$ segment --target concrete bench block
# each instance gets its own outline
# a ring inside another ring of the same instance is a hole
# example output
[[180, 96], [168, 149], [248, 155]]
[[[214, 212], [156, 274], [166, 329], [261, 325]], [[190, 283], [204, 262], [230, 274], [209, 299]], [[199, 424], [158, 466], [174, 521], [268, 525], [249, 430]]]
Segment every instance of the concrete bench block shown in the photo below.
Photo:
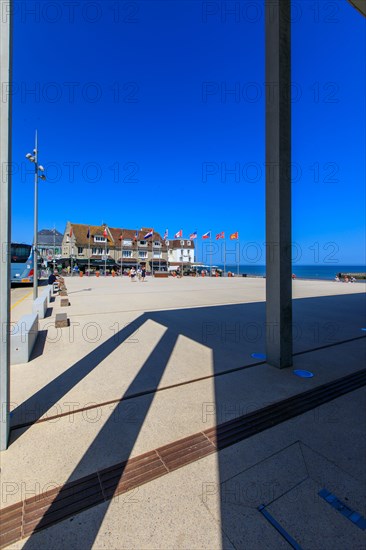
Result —
[[58, 283], [53, 283], [53, 293], [57, 293], [59, 291], [59, 287]]
[[61, 307], [69, 306], [70, 304], [69, 299], [68, 301], [68, 297], [64, 298], [61, 298], [61, 299], [60, 303]]
[[68, 321], [67, 314], [65, 313], [57, 313], [55, 317], [55, 328], [63, 328], [68, 327]]
[[158, 271], [154, 272], [154, 277], [157, 278], [168, 278], [169, 274], [168, 272], [162, 271]]
[[33, 301], [32, 309], [32, 313], [36, 313], [40, 319], [44, 318], [46, 314], [48, 303], [47, 295], [45, 294], [40, 295], [37, 299]]
[[31, 313], [33, 314], [24, 315], [12, 329], [10, 336], [11, 360], [11, 365], [24, 363], [28, 362], [37, 338], [38, 332], [38, 313]]
[[63, 290], [61, 290], [59, 294], [61, 295], [59, 296], [67, 296], [67, 290], [65, 289]]
[[44, 290], [41, 295], [46, 295], [47, 297], [47, 303], [49, 306], [50, 300], [51, 302], [52, 290], [52, 285], [48, 285]]

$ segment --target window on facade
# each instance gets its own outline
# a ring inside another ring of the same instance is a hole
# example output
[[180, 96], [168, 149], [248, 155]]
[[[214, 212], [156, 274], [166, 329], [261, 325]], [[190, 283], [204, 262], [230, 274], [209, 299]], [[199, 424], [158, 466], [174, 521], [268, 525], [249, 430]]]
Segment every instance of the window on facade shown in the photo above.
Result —
[[154, 241], [154, 246], [158, 247], [162, 246], [161, 245], [160, 241]]
[[154, 252], [153, 257], [156, 258], [161, 258], [162, 256], [160, 252]]
[[147, 243], [147, 241], [142, 240], [141, 242], [140, 240], [140, 245], [141, 245], [145, 246]]
[[180, 261], [183, 261], [183, 256], [180, 256], [179, 260], [180, 258]]
[[99, 236], [94, 236], [94, 242], [106, 242], [107, 239], [105, 238], [107, 237]]
[[139, 251], [139, 258], [146, 258], [147, 256], [147, 252], [143, 251]]
[[123, 251], [122, 256], [124, 258], [128, 258], [132, 257], [132, 251]]
[[181, 254], [183, 255], [184, 254], [184, 250], [182, 248], [181, 250]]
[[130, 239], [124, 239], [123, 242], [123, 246], [132, 246], [132, 240]]
[[82, 247], [78, 247], [78, 253], [79, 255], [83, 254], [83, 248]]

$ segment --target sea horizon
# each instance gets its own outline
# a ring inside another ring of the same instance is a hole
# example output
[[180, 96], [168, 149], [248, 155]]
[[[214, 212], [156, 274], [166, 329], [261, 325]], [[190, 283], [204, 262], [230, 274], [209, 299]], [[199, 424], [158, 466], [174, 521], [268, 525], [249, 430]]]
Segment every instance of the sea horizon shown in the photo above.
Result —
[[[298, 278], [311, 279], [334, 280], [338, 273], [366, 273], [366, 265], [354, 264], [346, 264], [328, 265], [324, 264], [320, 265], [302, 264], [294, 264], [292, 267], [292, 271], [296, 276]], [[260, 277], [264, 277], [266, 274], [266, 265], [249, 265], [243, 264], [238, 266], [238, 264], [227, 264], [225, 267], [225, 272], [231, 271], [235, 274]], [[224, 264], [213, 264], [222, 269], [224, 269]]]

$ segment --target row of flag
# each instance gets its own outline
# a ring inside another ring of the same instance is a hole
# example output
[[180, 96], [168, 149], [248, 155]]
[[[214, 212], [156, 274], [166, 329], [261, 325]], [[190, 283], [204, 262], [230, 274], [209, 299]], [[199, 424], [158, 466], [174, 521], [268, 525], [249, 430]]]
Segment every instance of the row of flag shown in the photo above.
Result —
[[[235, 232], [229, 235], [230, 240], [235, 240], [239, 239], [239, 232]], [[209, 231], [202, 235], [202, 239], [211, 239], [212, 237], [212, 233], [213, 232]], [[225, 239], [225, 232], [223, 231], [219, 233], [217, 233], [215, 239], [217, 240], [221, 239]], [[174, 236], [174, 238], [181, 238], [183, 234], [183, 230], [179, 230]], [[190, 240], [196, 239], [198, 236], [197, 231], [196, 231], [191, 234], [190, 235]]]
[[[239, 233], [238, 231], [229, 235], [229, 240], [239, 240]], [[224, 231], [217, 233], [215, 238], [216, 240], [225, 239], [225, 232]], [[152, 237], [154, 233], [153, 228], [144, 235], [143, 239], [145, 240]], [[213, 232], [209, 231], [202, 235], [202, 239], [212, 239], [212, 233]], [[175, 233], [174, 238], [179, 239], [177, 238], [182, 238], [183, 234], [183, 230], [182, 229]], [[198, 235], [196, 230], [195, 232], [191, 233], [189, 239], [192, 240], [197, 239]], [[163, 237], [164, 241], [168, 239], [168, 229], [166, 230]], [[107, 232], [107, 228], [105, 227], [103, 234], [104, 237], [107, 237], [108, 233]], [[137, 241], [138, 237], [138, 233], [137, 229], [134, 236], [134, 240]], [[90, 236], [90, 226], [87, 233], [87, 238], [91, 237]], [[72, 229], [71, 227], [69, 235], [71, 238], [72, 234]], [[122, 233], [119, 238], [120, 242], [123, 237]]]

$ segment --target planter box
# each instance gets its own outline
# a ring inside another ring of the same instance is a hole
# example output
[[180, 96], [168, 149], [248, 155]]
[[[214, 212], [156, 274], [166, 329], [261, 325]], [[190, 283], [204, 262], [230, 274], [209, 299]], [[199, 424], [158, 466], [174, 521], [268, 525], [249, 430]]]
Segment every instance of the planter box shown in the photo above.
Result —
[[168, 278], [168, 272], [164, 271], [155, 271], [154, 273], [154, 277], [159, 278]]

